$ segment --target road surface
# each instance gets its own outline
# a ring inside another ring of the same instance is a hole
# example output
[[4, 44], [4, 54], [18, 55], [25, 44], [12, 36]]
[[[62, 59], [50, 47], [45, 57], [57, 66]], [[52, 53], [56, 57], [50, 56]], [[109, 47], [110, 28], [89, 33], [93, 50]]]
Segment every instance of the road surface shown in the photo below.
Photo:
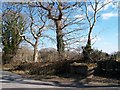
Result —
[[41, 81], [33, 80], [22, 78], [22, 76], [16, 74], [6, 71], [0, 71], [0, 76], [1, 74], [0, 79], [0, 83], [2, 84], [2, 88], [43, 88], [41, 87], [48, 88], [52, 88], [56, 87], [57, 88], [57, 86], [56, 86], [51, 82], [45, 82]]
[[[25, 90], [29, 90], [31, 88], [82, 88], [82, 90], [120, 90], [120, 87], [115, 87], [117, 86], [111, 87], [106, 87], [108, 86], [101, 87], [103, 86], [98, 87], [100, 86], [96, 87], [86, 86], [79, 84], [80, 83], [73, 85], [75, 84], [68, 84], [70, 85], [64, 84], [62, 84], [58, 82], [47, 82], [34, 80], [30, 79], [22, 78], [22, 76], [6, 71], [0, 71], [0, 82], [1, 88], [21, 88], [25, 88]], [[12, 89], [8, 89], [10, 90]]]

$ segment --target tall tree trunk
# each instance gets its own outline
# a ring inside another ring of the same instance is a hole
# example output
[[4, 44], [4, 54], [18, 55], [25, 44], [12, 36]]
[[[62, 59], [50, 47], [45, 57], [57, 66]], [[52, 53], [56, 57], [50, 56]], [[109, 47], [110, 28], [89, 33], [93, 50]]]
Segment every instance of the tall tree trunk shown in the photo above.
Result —
[[64, 43], [62, 30], [61, 26], [62, 28], [61, 20], [57, 20], [56, 22], [55, 20], [56, 28], [56, 32], [57, 46], [57, 50], [59, 54], [62, 54], [64, 51]]
[[88, 49], [88, 51], [91, 50], [91, 39], [92, 27], [91, 27], [88, 34], [88, 38], [86, 46], [86, 49]]
[[90, 54], [92, 49], [91, 46], [91, 39], [92, 27], [90, 27], [87, 40], [87, 44], [86, 45], [84, 49], [83, 47], [83, 54], [85, 63], [86, 62], [90, 62], [91, 58], [90, 60]]
[[87, 46], [90, 46], [91, 49], [91, 37], [90, 32], [88, 36]]
[[37, 50], [38, 44], [38, 40], [36, 40], [34, 47], [33, 60], [33, 61], [38, 62], [38, 48]]

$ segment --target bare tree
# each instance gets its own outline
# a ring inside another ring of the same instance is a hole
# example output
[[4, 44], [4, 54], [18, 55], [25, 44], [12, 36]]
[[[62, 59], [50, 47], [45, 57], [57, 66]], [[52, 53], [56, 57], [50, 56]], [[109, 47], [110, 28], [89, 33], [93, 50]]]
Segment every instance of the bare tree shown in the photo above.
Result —
[[[68, 28], [65, 28], [74, 24], [77, 24], [81, 21], [83, 21], [79, 19], [74, 17], [73, 19], [72, 13], [73, 15], [73, 11], [75, 11], [75, 7], [77, 6], [77, 2], [72, 3], [64, 2], [54, 2], [48, 3], [50, 2], [46, 3], [38, 2], [36, 5], [36, 7], [40, 7], [47, 11], [48, 13], [47, 15], [50, 20], [54, 21], [55, 26], [56, 28], [56, 32], [57, 46], [57, 50], [60, 55], [62, 55], [63, 51], [64, 53], [66, 42], [69, 40], [64, 40], [65, 36], [66, 38], [68, 34], [69, 35], [74, 32], [78, 30], [67, 30], [69, 31], [65, 30]], [[34, 4], [33, 6], [35, 6]]]
[[[47, 20], [46, 16], [46, 12], [41, 8], [39, 8], [39, 9], [34, 7], [30, 7], [28, 3], [28, 5], [26, 9], [27, 10], [26, 13], [28, 17], [28, 27], [29, 27], [27, 31], [28, 31], [28, 32], [26, 35], [21, 35], [25, 41], [29, 43], [34, 49], [33, 56], [33, 61], [38, 62], [38, 49], [39, 41], [43, 42], [41, 41], [42, 37], [46, 36], [44, 35], [43, 34], [43, 33], [45, 29], [45, 25]], [[29, 33], [29, 30], [31, 32]]]
[[102, 9], [104, 9], [105, 6], [111, 3], [111, 1], [109, 0], [104, 1], [100, 0], [96, 0], [92, 1], [94, 0], [89, 0], [89, 2], [84, 2], [84, 6], [83, 4], [85, 10], [83, 11], [85, 11], [85, 15], [86, 19], [88, 22], [89, 27], [88, 31], [88, 35], [86, 47], [85, 48], [89, 50], [87, 51], [91, 50], [91, 35], [95, 25], [97, 21], [97, 18], [101, 15], [99, 14]]
[[92, 37], [91, 39], [92, 32], [97, 22], [98, 17], [100, 17], [100, 13], [103, 9], [104, 11], [104, 7], [109, 4], [112, 3], [110, 0], [106, 0], [104, 1], [100, 0], [96, 0], [92, 1], [94, 0], [89, 0], [89, 2], [83, 2], [83, 4], [82, 8], [84, 12], [84, 17], [85, 15], [86, 20], [88, 23], [87, 22], [88, 26], [88, 30], [87, 43], [85, 47], [82, 47], [83, 51], [84, 60], [90, 60], [91, 61], [92, 60], [90, 56], [92, 49], [91, 43]]

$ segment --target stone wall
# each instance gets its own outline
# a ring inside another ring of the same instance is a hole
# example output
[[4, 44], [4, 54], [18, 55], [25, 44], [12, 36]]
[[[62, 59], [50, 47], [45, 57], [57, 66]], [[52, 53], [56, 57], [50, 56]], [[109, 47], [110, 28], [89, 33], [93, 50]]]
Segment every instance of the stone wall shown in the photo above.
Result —
[[71, 64], [70, 69], [70, 73], [73, 74], [78, 74], [82, 75], [87, 76], [88, 72], [88, 68], [87, 65], [83, 65], [79, 63], [80, 64]]

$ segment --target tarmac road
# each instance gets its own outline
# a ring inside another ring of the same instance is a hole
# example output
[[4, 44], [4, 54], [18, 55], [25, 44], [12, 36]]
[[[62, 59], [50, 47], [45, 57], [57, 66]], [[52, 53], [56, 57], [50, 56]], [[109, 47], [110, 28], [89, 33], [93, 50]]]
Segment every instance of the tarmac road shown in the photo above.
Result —
[[0, 71], [0, 76], [1, 74], [0, 79], [0, 83], [2, 86], [2, 88], [44, 88], [42, 87], [47, 88], [51, 88], [58, 87], [53, 84], [54, 83], [48, 82], [46, 82], [34, 80], [27, 79], [23, 78], [19, 75], [6, 71]]
[[77, 85], [68, 85], [60, 84], [56, 82], [47, 82], [34, 80], [30, 79], [22, 78], [22, 76], [6, 71], [0, 71], [0, 83], [2, 90], [12, 90], [13, 88], [16, 90], [18, 90], [14, 88], [23, 88], [21, 89], [24, 90], [31, 90], [31, 88], [35, 90], [38, 88], [44, 88], [48, 89], [48, 88], [50, 89], [51, 87], [51, 90], [56, 90], [57, 87], [57, 89], [59, 88], [63, 88], [60, 90], [67, 90], [72, 88], [72, 90], [77, 90], [73, 88], [79, 88], [79, 90], [120, 90], [120, 87], [114, 86], [109, 87], [107, 86], [102, 87], [102, 86], [99, 87], [98, 85], [97, 87], [91, 86], [93, 87], [89, 86], [84, 86], [79, 84]]

